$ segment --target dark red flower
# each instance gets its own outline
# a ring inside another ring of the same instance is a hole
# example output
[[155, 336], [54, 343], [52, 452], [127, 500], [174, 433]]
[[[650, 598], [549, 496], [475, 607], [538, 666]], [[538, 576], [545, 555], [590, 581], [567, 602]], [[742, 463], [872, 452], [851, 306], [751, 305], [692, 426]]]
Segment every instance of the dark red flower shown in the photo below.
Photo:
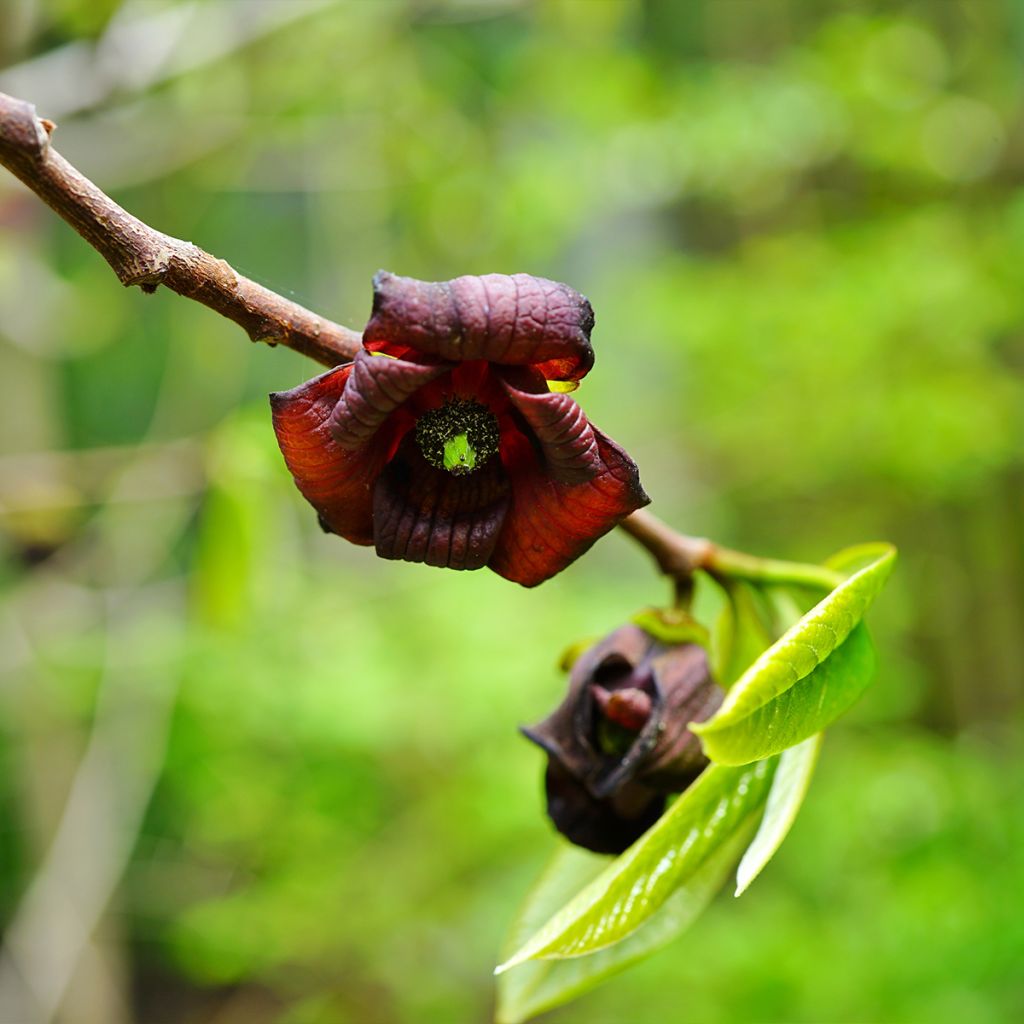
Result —
[[621, 853], [656, 821], [664, 809], [666, 794], [686, 789], [707, 764], [697, 737], [687, 727], [710, 717], [722, 702], [723, 692], [712, 680], [705, 650], [695, 643], [663, 645], [635, 624], [622, 627], [580, 656], [573, 666], [566, 699], [545, 721], [522, 732], [549, 754], [545, 782], [549, 816], [559, 831], [574, 843], [601, 853]]
[[647, 502], [635, 465], [622, 449], [590, 424], [579, 406], [566, 392], [550, 390], [548, 381], [570, 384], [582, 378], [594, 363], [589, 337], [594, 317], [588, 301], [568, 286], [526, 275], [467, 277], [432, 284], [381, 272], [375, 276], [373, 313], [354, 361], [271, 398], [275, 431], [286, 461], [301, 492], [317, 510], [323, 528], [358, 544], [374, 544], [379, 556], [459, 569], [489, 567], [509, 579], [531, 587], [559, 572], [624, 517]]

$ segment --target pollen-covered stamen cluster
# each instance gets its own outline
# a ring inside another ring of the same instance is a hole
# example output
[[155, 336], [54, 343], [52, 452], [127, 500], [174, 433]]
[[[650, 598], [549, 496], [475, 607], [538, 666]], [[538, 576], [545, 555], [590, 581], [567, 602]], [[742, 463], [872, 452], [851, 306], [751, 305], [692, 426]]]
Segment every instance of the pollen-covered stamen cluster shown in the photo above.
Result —
[[487, 407], [471, 399], [452, 397], [440, 407], [424, 413], [417, 422], [415, 435], [417, 444], [427, 462], [454, 475], [470, 474], [485, 464], [498, 451], [500, 435], [497, 418]]

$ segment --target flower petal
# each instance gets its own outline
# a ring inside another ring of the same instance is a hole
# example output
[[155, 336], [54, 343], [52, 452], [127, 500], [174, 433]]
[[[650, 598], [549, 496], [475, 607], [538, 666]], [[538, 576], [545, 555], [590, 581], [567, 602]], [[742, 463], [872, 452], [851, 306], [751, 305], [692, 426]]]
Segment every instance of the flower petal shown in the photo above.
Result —
[[274, 429], [287, 465], [300, 491], [319, 513], [321, 526], [357, 544], [371, 544], [373, 539], [372, 506], [372, 484], [383, 466], [389, 441], [383, 434], [357, 453], [344, 449], [332, 437], [329, 427], [331, 413], [343, 392], [352, 372], [352, 364], [334, 368], [291, 390], [270, 395]]
[[513, 490], [512, 504], [496, 548], [488, 565], [503, 577], [526, 586], [535, 586], [561, 571], [627, 515], [650, 502], [640, 483], [636, 465], [616, 443], [591, 426], [597, 444], [598, 462], [595, 474], [587, 481], [573, 484], [557, 481], [539, 460], [524, 437], [508, 437], [508, 450], [503, 446], [502, 457], [509, 469]]
[[[657, 714], [625, 757], [607, 757], [594, 744], [595, 716], [599, 703], [592, 694], [593, 686], [605, 683], [612, 689], [630, 685], [655, 646], [654, 640], [637, 626], [629, 624], [620, 628], [583, 654], [573, 666], [568, 691], [563, 701], [549, 716], [533, 727], [521, 729], [525, 735], [544, 749], [597, 798], [602, 800], [615, 788], [631, 780], [658, 739], [660, 724]], [[608, 775], [616, 775], [611, 785], [607, 784]]]
[[698, 738], [688, 727], [690, 723], [705, 721], [715, 713], [724, 699], [724, 691], [712, 681], [707, 651], [696, 643], [667, 649], [653, 658], [651, 664], [657, 689], [663, 701], [661, 716], [663, 729], [659, 738], [656, 757], [646, 768], [646, 781], [656, 788], [672, 791], [687, 787], [708, 763]]
[[499, 459], [495, 457], [474, 473], [458, 476], [428, 465], [410, 436], [404, 441], [376, 483], [373, 500], [374, 539], [378, 556], [458, 569], [477, 569], [487, 564], [500, 534], [509, 504], [509, 484]]
[[602, 462], [595, 433], [580, 405], [567, 394], [549, 392], [542, 378], [534, 380], [526, 373], [503, 372], [499, 377], [513, 405], [520, 413], [542, 448], [547, 471], [551, 478], [561, 483], [580, 483], [591, 480], [602, 471]]
[[421, 388], [450, 368], [450, 364], [436, 363], [423, 364], [396, 358], [378, 357], [364, 349], [357, 353], [343, 391], [330, 417], [329, 426], [331, 435], [340, 446], [353, 452], [367, 443], [391, 414]]
[[363, 336], [365, 345], [372, 350], [403, 346], [454, 361], [482, 360], [511, 365], [535, 365], [549, 380], [578, 380], [588, 372], [594, 361], [589, 337], [595, 319], [589, 301], [567, 285], [523, 274], [507, 275], [463, 276], [447, 282], [424, 282], [381, 271], [374, 278], [374, 310]]
[[615, 794], [605, 799], [596, 798], [554, 758], [550, 758], [545, 777], [545, 786], [548, 814], [557, 829], [573, 843], [598, 853], [621, 854], [657, 821], [664, 808], [665, 796], [637, 783], [624, 786]]

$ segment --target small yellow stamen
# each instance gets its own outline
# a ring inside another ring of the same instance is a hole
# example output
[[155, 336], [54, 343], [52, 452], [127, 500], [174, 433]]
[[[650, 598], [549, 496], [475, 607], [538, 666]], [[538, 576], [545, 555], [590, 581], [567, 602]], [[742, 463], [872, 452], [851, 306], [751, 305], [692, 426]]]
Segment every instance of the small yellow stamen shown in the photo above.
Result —
[[565, 381], [553, 380], [547, 380], [546, 382], [550, 392], [559, 393], [571, 393], [578, 389], [580, 385], [580, 381], [570, 380]]

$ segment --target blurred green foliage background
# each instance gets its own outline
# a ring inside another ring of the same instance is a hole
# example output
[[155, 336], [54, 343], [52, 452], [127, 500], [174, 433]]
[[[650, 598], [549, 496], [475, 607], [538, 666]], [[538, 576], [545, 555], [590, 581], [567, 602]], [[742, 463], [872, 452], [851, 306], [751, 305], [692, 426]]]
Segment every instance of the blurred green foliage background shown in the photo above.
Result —
[[[779, 858], [740, 902], [726, 896], [679, 942], [551, 1020], [595, 1024], [799, 1022], [1003, 1022], [1024, 1019], [1024, 767], [1020, 758], [1024, 630], [1024, 7], [1014, 0], [812, 3], [807, 0], [365, 0], [204, 1], [10, 0], [0, 7], [0, 90], [29, 99], [58, 123], [56, 147], [129, 209], [161, 230], [193, 240], [269, 286], [353, 327], [366, 321], [377, 267], [424, 278], [520, 270], [571, 282], [594, 302], [598, 364], [578, 395], [596, 422], [634, 454], [657, 513], [681, 529], [764, 554], [814, 561], [849, 543], [885, 537], [901, 546], [901, 566], [872, 616], [884, 667], [876, 685], [826, 741], [816, 785]], [[101, 259], [9, 175], [0, 174], [0, 915], [0, 1020], [73, 1024], [385, 1024], [490, 1020], [493, 964], [513, 910], [554, 844], [542, 811], [540, 755], [515, 733], [561, 698], [558, 652], [666, 595], [644, 554], [614, 535], [555, 580], [529, 593], [492, 576], [389, 563], [323, 534], [285, 472], [270, 429], [266, 396], [317, 372], [294, 353], [251, 345], [233, 325], [174, 295], [123, 291]]]

